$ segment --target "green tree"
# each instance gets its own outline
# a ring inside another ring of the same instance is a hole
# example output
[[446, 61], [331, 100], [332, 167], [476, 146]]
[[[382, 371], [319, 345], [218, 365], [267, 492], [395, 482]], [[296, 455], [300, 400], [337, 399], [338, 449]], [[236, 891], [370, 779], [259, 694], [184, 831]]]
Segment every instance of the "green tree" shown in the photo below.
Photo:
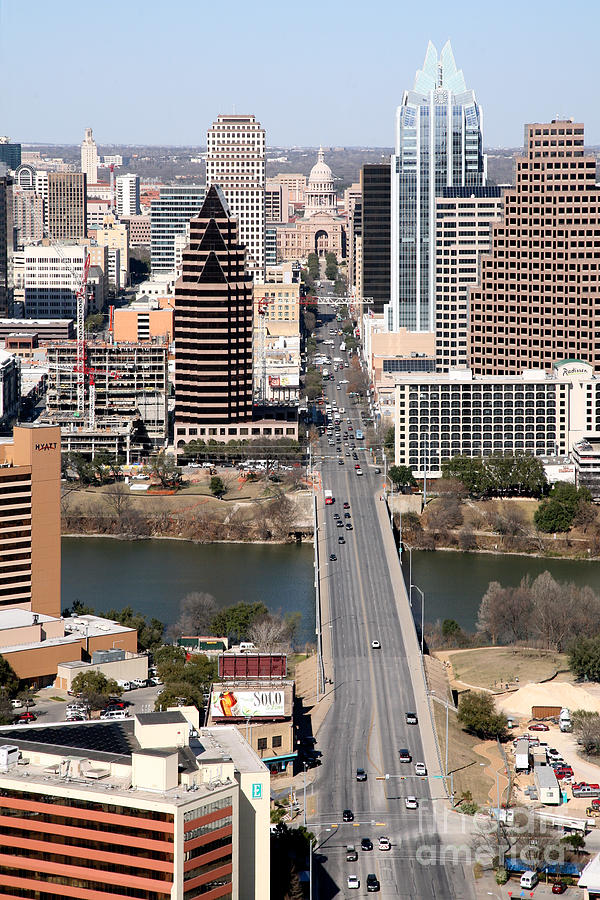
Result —
[[311, 279], [315, 280], [319, 279], [320, 271], [319, 256], [315, 253], [309, 253], [307, 260], [308, 272]]
[[96, 671], [90, 671], [81, 673], [75, 677], [72, 683], [72, 689], [74, 693], [82, 695], [89, 705], [91, 709], [100, 709], [104, 707], [109, 696], [120, 696], [122, 693], [122, 689], [114, 679], [107, 678], [102, 672]]
[[151, 651], [160, 646], [163, 640], [164, 627], [164, 623], [157, 618], [153, 617], [149, 619], [141, 613], [133, 610], [131, 606], [127, 606], [120, 610], [110, 609], [104, 614], [107, 618], [118, 622], [123, 626], [136, 629], [138, 633], [138, 650], [143, 651], [147, 650]]
[[335, 281], [337, 277], [338, 272], [338, 268], [337, 259], [333, 252], [328, 252], [326, 255], [326, 268], [325, 275], [328, 280]]
[[411, 467], [403, 465], [399, 466], [395, 465], [389, 468], [388, 473], [390, 478], [397, 487], [402, 487], [415, 486], [417, 483], [412, 471]]
[[458, 455], [446, 461], [442, 462], [442, 477], [445, 479], [456, 479], [462, 483], [470, 495], [477, 496], [481, 496], [487, 491], [488, 483], [482, 457], [470, 457]]
[[505, 714], [496, 712], [493, 695], [481, 692], [470, 691], [462, 695], [459, 705], [458, 719], [466, 730], [483, 739], [496, 738], [502, 739], [506, 735], [507, 721]]
[[568, 531], [572, 526], [581, 504], [591, 500], [590, 492], [584, 487], [577, 488], [572, 484], [565, 482], [557, 482], [553, 487], [547, 500], [542, 501], [534, 515], [534, 520], [537, 530], [548, 533]]
[[220, 499], [223, 497], [227, 491], [227, 489], [221, 477], [217, 476], [211, 477], [209, 488], [212, 495]]
[[68, 464], [72, 470], [74, 470], [81, 485], [85, 486], [94, 483], [96, 479], [96, 471], [92, 463], [80, 453], [70, 453], [68, 456]]
[[395, 445], [395, 427], [391, 426], [386, 429], [384, 436], [384, 450], [390, 454], [394, 453]]
[[92, 332], [98, 332], [103, 329], [104, 321], [104, 315], [101, 313], [89, 314], [85, 320], [85, 330]]
[[235, 642], [246, 639], [251, 625], [260, 617], [268, 615], [268, 608], [261, 602], [249, 603], [241, 602], [221, 610], [214, 618], [211, 624], [211, 633], [215, 636], [226, 636]]
[[4, 657], [0, 655], [0, 693], [9, 698], [15, 697], [18, 691], [19, 685], [19, 679], [9, 662]]
[[455, 620], [451, 619], [444, 619], [442, 623], [442, 635], [446, 638], [454, 638], [458, 636], [462, 631], [461, 627]]
[[576, 675], [581, 678], [586, 678], [593, 681], [600, 681], [600, 635], [596, 635], [592, 637], [578, 637], [571, 643], [568, 649], [568, 661], [570, 670]]
[[177, 488], [181, 483], [182, 477], [181, 470], [177, 465], [174, 456], [168, 453], [164, 450], [160, 450], [151, 460], [151, 471], [153, 475], [157, 477], [164, 488]]

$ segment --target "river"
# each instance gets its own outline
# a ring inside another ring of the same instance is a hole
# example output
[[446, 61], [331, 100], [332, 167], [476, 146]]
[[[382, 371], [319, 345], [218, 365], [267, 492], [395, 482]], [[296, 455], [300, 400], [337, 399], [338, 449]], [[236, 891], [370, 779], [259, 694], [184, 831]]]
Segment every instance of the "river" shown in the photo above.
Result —
[[[314, 642], [315, 607], [312, 544], [202, 544], [173, 540], [124, 541], [105, 538], [62, 538], [62, 608], [79, 599], [99, 612], [129, 605], [148, 616], [155, 616], [168, 625], [177, 619], [179, 600], [192, 590], [214, 594], [219, 607], [244, 602], [262, 601], [272, 612], [300, 612], [302, 616], [297, 643]], [[537, 558], [514, 555], [413, 551], [413, 582], [425, 592], [425, 621], [453, 618], [467, 631], [474, 631], [480, 601], [490, 581], [498, 581], [504, 585], [516, 585], [527, 573], [533, 578], [547, 569], [557, 580], [590, 586], [600, 594], [600, 562]], [[420, 619], [420, 595], [413, 591], [413, 598]], [[408, 553], [404, 553], [403, 563], [408, 584]]]
[[105, 538], [68, 538], [62, 538], [62, 607], [69, 607], [77, 598], [98, 612], [130, 606], [148, 616], [155, 616], [168, 625], [177, 619], [180, 598], [193, 591], [208, 592], [214, 596], [220, 608], [242, 602], [262, 601], [272, 612], [300, 612], [302, 617], [298, 635], [298, 645], [314, 641], [315, 605], [312, 544], [202, 544], [173, 540], [150, 540], [130, 541]]

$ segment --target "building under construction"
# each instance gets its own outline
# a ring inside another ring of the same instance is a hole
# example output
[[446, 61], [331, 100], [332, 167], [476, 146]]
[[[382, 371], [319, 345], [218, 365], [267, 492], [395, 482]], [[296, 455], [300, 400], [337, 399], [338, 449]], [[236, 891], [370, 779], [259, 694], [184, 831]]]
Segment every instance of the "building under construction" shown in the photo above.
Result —
[[87, 341], [84, 389], [84, 411], [82, 416], [77, 403], [77, 341], [67, 341], [48, 344], [48, 380], [47, 403], [44, 421], [60, 425], [63, 453], [77, 452], [89, 455], [105, 450], [130, 462], [166, 445], [168, 434], [168, 345], [159, 339], [153, 342], [135, 343]]

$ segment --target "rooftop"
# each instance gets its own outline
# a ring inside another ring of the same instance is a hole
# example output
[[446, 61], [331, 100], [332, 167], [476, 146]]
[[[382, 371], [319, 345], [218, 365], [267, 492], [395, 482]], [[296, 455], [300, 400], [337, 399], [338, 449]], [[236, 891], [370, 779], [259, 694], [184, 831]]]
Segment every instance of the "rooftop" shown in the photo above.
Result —
[[135, 629], [128, 627], [109, 619], [89, 614], [83, 615], [71, 616], [64, 619], [65, 630], [86, 637], [94, 637], [109, 634], [116, 634], [129, 633]]
[[10, 629], [30, 626], [36, 624], [57, 620], [53, 617], [39, 613], [35, 613], [28, 610], [20, 609], [9, 609], [0, 611], [0, 631]]

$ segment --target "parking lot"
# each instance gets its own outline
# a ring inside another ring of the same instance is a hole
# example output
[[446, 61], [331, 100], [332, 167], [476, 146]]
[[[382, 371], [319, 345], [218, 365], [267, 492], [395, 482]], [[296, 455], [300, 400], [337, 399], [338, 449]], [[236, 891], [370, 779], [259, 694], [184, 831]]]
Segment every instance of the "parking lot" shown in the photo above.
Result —
[[[63, 722], [66, 718], [66, 709], [68, 704], [73, 702], [75, 698], [69, 695], [63, 690], [47, 687], [35, 693], [35, 705], [28, 707], [36, 717], [38, 724]], [[153, 686], [124, 692], [121, 699], [126, 703], [129, 714], [150, 712], [154, 711], [154, 704], [161, 687]], [[23, 712], [25, 708], [15, 710], [15, 714]]]

